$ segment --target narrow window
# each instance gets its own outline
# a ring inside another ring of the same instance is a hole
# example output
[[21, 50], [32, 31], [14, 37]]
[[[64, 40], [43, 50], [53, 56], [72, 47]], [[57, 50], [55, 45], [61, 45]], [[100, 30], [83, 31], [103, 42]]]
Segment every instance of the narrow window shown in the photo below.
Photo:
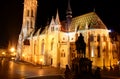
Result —
[[53, 50], [54, 39], [53, 37], [51, 44], [51, 50]]
[[61, 57], [65, 57], [65, 55], [64, 48], [61, 52]]
[[65, 51], [64, 53], [64, 58], [65, 56]]
[[97, 36], [97, 41], [100, 42], [100, 35]]
[[105, 35], [103, 35], [103, 41], [106, 41], [107, 39]]
[[57, 32], [58, 28], [58, 26], [56, 29]]
[[33, 10], [31, 10], [31, 17], [33, 17]]
[[29, 26], [29, 22], [28, 20], [26, 25], [27, 25], [28, 28]]
[[90, 36], [90, 40], [91, 42], [94, 41], [94, 37], [92, 33]]
[[30, 25], [31, 30], [32, 29], [33, 23], [31, 20]]
[[97, 47], [98, 53], [98, 57], [100, 57], [100, 46]]
[[29, 10], [27, 10], [27, 17], [29, 17]]
[[51, 31], [54, 31], [54, 27], [51, 27]]

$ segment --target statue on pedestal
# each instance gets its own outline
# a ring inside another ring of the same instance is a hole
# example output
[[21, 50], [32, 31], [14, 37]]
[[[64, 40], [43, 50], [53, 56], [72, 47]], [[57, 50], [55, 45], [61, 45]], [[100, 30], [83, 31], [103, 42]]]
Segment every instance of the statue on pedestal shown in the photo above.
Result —
[[76, 45], [77, 54], [82, 54], [82, 58], [83, 56], [85, 59], [86, 53], [86, 43], [85, 43], [83, 35], [80, 33], [80, 35], [76, 41], [75, 43]]

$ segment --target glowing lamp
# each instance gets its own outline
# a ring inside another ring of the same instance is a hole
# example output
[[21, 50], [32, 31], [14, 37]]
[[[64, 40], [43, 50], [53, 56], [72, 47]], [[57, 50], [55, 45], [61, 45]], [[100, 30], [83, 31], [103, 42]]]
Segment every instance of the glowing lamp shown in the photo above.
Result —
[[2, 55], [5, 55], [5, 52], [2, 52]]
[[94, 52], [92, 48], [91, 57], [94, 57]]
[[40, 62], [43, 62], [43, 59], [41, 57]]
[[24, 57], [26, 55], [23, 54], [22, 56]]
[[109, 33], [113, 31], [109, 30], [108, 30]]
[[10, 50], [12, 52], [16, 51], [14, 50], [16, 49], [12, 47]]

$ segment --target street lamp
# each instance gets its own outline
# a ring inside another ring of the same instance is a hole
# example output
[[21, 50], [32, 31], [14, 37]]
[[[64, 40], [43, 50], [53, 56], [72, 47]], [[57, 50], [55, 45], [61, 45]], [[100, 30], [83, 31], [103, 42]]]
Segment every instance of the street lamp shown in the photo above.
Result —
[[41, 57], [40, 61], [41, 65], [43, 63], [43, 59]]
[[4, 52], [2, 52], [2, 54], [4, 57], [6, 53]]
[[13, 47], [9, 50], [12, 52], [16, 51], [15, 50], [15, 48]]
[[16, 55], [15, 50], [14, 46], [13, 48], [12, 46], [10, 49], [10, 55], [14, 57]]
[[40, 63], [41, 69], [43, 64], [43, 59], [41, 57], [40, 59]]

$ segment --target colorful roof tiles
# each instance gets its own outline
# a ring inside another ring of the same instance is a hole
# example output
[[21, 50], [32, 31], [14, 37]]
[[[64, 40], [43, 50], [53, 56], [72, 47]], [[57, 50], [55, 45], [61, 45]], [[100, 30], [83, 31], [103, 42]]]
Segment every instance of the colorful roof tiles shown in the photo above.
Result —
[[70, 31], [75, 31], [75, 28], [78, 28], [78, 30], [85, 30], [86, 28], [86, 24], [88, 28], [86, 29], [107, 29], [107, 27], [105, 25], [98, 16], [95, 12], [91, 12], [74, 18], [72, 20], [70, 28]]

